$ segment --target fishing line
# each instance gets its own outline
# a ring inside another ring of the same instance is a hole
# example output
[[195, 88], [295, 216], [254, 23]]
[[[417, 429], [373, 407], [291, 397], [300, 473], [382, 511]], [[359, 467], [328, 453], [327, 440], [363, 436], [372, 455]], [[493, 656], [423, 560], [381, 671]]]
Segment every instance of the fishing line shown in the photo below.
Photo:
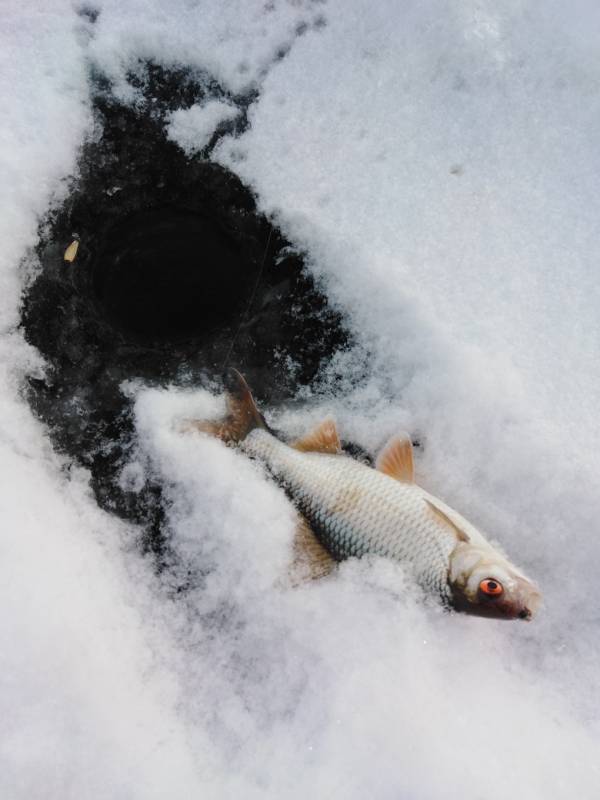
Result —
[[265, 265], [268, 251], [274, 228], [270, 228], [262, 260], [254, 286], [247, 304], [231, 342], [222, 366], [222, 372], [227, 366], [238, 336], [253, 303], [261, 280]]

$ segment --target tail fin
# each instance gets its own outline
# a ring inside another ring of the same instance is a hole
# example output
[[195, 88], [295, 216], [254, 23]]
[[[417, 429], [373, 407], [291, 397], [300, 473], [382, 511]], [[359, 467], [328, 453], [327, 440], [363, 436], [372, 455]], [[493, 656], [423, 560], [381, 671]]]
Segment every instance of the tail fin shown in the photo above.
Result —
[[241, 442], [254, 428], [268, 429], [266, 424], [256, 405], [250, 389], [241, 373], [234, 368], [230, 368], [224, 375], [224, 382], [227, 393], [228, 414], [221, 426], [219, 437], [225, 441]]
[[180, 427], [181, 432], [198, 431], [218, 438], [227, 443], [231, 442], [236, 443], [243, 440], [252, 429], [259, 428], [270, 430], [257, 408], [251, 392], [244, 378], [237, 370], [231, 368], [223, 375], [223, 380], [227, 393], [227, 404], [228, 412], [226, 416], [219, 420], [186, 420]]

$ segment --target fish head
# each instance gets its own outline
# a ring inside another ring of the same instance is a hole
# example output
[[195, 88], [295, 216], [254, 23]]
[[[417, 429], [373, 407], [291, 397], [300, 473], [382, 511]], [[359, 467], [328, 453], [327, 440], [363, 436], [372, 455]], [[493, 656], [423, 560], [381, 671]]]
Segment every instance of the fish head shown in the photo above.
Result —
[[534, 583], [509, 562], [493, 551], [467, 543], [460, 543], [455, 549], [450, 558], [449, 582], [451, 593], [451, 604], [456, 610], [471, 614], [499, 619], [519, 619], [530, 620], [537, 611], [541, 603], [541, 593]]

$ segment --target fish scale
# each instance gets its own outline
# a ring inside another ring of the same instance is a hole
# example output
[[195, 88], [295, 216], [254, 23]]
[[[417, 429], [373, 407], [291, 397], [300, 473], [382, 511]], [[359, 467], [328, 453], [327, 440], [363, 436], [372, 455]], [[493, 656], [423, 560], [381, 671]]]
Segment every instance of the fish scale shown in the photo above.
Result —
[[299, 452], [281, 442], [264, 429], [254, 429], [241, 444], [242, 450], [264, 463], [272, 474], [283, 484], [293, 500], [311, 523], [325, 547], [337, 560], [369, 554], [391, 558], [411, 567], [422, 588], [436, 593], [447, 599], [449, 595], [448, 576], [449, 557], [458, 542], [449, 528], [440, 523], [426, 501], [429, 495], [415, 484], [403, 483], [346, 456], [312, 452]]

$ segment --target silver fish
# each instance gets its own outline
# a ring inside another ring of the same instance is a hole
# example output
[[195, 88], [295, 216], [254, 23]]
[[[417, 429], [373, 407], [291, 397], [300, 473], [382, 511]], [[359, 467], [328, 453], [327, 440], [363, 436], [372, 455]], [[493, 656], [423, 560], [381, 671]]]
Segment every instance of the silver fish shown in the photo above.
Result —
[[374, 469], [343, 454], [334, 421], [328, 419], [313, 432], [290, 446], [279, 440], [269, 429], [257, 408], [245, 380], [237, 371], [231, 369], [229, 378], [228, 417], [220, 423], [193, 423], [194, 427], [236, 444], [248, 455], [261, 461], [283, 486], [314, 532], [319, 541], [311, 545], [304, 525], [300, 543], [312, 560], [316, 574], [326, 573], [326, 559], [340, 560], [372, 554], [393, 559], [408, 567], [424, 590], [439, 597], [447, 607], [477, 615], [505, 619], [530, 619], [539, 607], [542, 598], [536, 586], [484, 538], [474, 526], [450, 507], [415, 483], [412, 447], [409, 437], [393, 437], [379, 456]]

